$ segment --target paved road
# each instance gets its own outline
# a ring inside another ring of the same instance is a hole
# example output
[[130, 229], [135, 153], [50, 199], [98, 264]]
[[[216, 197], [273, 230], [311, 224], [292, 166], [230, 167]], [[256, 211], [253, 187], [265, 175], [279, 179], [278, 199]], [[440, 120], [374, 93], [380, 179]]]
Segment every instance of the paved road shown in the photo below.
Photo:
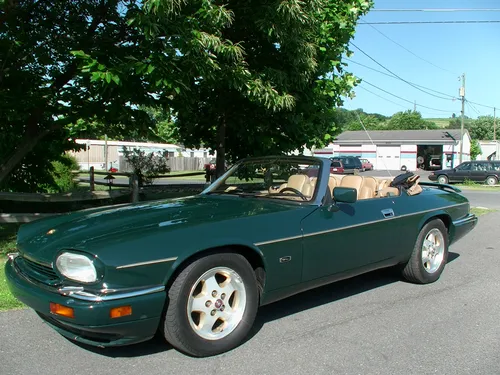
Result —
[[206, 359], [190, 358], [157, 341], [124, 348], [103, 350], [80, 347], [63, 338], [49, 328], [30, 310], [0, 313], [0, 375], [67, 374], [78, 375], [94, 374], [221, 374], [367, 374], [398, 375], [402, 374], [479, 375], [500, 374], [500, 282], [498, 268], [500, 261], [500, 236], [498, 232], [500, 213], [495, 212], [481, 217], [478, 228], [451, 248], [450, 260], [441, 279], [432, 285], [420, 286], [401, 281], [388, 271], [377, 272], [301, 294], [261, 309], [253, 337], [242, 346], [226, 354]]
[[462, 194], [468, 198], [472, 207], [484, 207], [492, 209], [500, 209], [500, 190], [495, 187], [495, 191], [485, 191], [469, 189], [462, 189]]

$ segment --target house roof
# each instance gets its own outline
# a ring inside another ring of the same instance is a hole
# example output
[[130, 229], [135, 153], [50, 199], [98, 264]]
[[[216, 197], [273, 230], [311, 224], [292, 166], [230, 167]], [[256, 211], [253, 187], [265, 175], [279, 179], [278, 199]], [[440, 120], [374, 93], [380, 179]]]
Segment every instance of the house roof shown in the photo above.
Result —
[[[333, 142], [335, 144], [345, 144], [368, 143], [383, 144], [419, 144], [423, 145], [450, 144], [457, 143], [460, 139], [460, 129], [441, 129], [439, 130], [369, 130], [368, 132], [362, 131], [347, 131], [340, 134]], [[466, 129], [463, 133], [470, 137]]]

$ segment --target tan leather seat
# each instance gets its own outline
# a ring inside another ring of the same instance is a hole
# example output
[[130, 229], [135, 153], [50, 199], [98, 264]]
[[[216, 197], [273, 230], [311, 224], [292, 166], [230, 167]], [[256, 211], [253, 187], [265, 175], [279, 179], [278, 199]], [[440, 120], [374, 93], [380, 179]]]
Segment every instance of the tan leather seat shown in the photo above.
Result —
[[[299, 191], [306, 196], [311, 197], [314, 190], [314, 188], [311, 184], [310, 178], [308, 176], [300, 174], [296, 174], [298, 175], [291, 175], [288, 180], [286, 186], [287, 187], [295, 189]], [[293, 194], [292, 192], [289, 193]], [[280, 191], [282, 190], [281, 188]]]
[[334, 189], [341, 184], [340, 183], [338, 179], [334, 176], [330, 175], [330, 177], [328, 180], [328, 188], [332, 194], [332, 198], [333, 196], [333, 189]]
[[398, 188], [392, 187], [386, 187], [379, 191], [378, 195], [379, 197], [398, 196], [400, 195], [400, 192]]
[[377, 190], [379, 191], [385, 188], [386, 187], [388, 187], [389, 182], [390, 181], [386, 179], [382, 179], [380, 180], [379, 181], [378, 188]]
[[370, 199], [375, 197], [378, 190], [378, 184], [377, 180], [373, 177], [363, 177], [362, 176], [363, 180], [358, 197], [360, 199]]
[[353, 188], [357, 190], [357, 194], [358, 200], [360, 196], [360, 192], [363, 181], [363, 177], [358, 175], [347, 175], [342, 178], [342, 180], [340, 186], [343, 187]]

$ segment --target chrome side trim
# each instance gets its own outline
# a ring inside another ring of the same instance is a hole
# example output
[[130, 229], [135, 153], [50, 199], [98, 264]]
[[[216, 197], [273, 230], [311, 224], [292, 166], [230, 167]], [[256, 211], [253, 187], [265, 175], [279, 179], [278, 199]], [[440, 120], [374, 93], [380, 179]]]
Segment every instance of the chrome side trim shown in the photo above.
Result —
[[169, 262], [177, 260], [178, 257], [169, 257], [171, 258], [167, 258], [150, 261], [141, 262], [135, 263], [119, 266], [116, 267], [116, 269], [121, 269], [135, 267], [145, 265], [160, 263]]
[[[112, 301], [113, 300], [129, 298], [150, 294], [165, 291], [165, 286], [156, 286], [131, 292], [127, 292], [105, 295], [99, 295], [87, 292], [80, 290], [74, 291], [70, 291], [66, 288], [62, 288], [58, 290], [61, 295], [67, 296], [76, 299], [92, 302]], [[101, 291], [105, 293], [105, 290]]]
[[413, 213], [396, 216], [370, 221], [343, 227], [314, 232], [302, 235], [299, 235], [272, 240], [255, 243], [254, 242], [255, 246], [259, 246], [264, 245], [281, 242], [302, 238], [325, 234], [338, 231], [372, 224], [384, 221], [392, 220], [396, 220], [402, 218], [413, 216], [443, 209], [461, 206], [469, 204], [467, 202], [458, 204], [447, 206], [430, 209]]
[[7, 257], [11, 260], [13, 260], [19, 256], [19, 252], [13, 252], [11, 253], [7, 253]]

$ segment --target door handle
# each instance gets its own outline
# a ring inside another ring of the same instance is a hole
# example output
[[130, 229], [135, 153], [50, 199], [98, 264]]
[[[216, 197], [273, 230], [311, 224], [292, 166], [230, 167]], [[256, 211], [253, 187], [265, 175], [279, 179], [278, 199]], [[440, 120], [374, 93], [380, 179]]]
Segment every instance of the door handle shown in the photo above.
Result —
[[394, 213], [393, 209], [385, 209], [381, 211], [385, 219], [386, 218], [393, 217], [395, 216]]

